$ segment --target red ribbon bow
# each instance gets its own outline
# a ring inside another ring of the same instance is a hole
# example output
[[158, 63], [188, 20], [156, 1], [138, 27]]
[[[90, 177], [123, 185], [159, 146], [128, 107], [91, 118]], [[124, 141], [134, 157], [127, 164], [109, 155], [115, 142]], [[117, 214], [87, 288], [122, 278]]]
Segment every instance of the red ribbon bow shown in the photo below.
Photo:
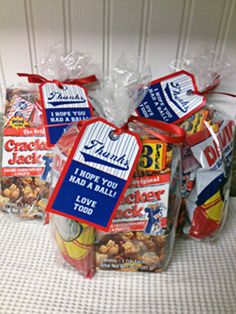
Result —
[[57, 80], [49, 80], [46, 78], [38, 74], [19, 73], [16, 74], [20, 77], [27, 77], [29, 83], [36, 83], [51, 82], [55, 83], [60, 88], [62, 88], [62, 84], [64, 83], [67, 84], [84, 85], [96, 82], [97, 80], [97, 79], [96, 75], [92, 75], [82, 78], [78, 79], [66, 80], [62, 82], [61, 82]]

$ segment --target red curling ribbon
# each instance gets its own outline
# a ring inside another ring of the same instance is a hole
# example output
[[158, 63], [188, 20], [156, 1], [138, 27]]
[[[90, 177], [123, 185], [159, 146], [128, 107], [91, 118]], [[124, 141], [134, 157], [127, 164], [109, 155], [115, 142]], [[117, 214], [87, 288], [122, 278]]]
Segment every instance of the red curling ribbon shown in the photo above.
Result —
[[48, 80], [42, 76], [38, 74], [34, 74], [22, 73], [18, 73], [16, 74], [20, 77], [26, 77], [28, 78], [28, 82], [31, 83], [40, 83], [47, 82]]
[[97, 82], [98, 81], [96, 75], [91, 75], [83, 78], [77, 79], [67, 80], [63, 82], [65, 83], [72, 84], [81, 85], [85, 85]]
[[215, 77], [211, 85], [206, 88], [206, 89], [201, 92], [201, 95], [210, 93], [213, 90], [220, 84], [220, 75], [216, 73], [213, 74]]
[[227, 96], [232, 97], [236, 97], [236, 94], [225, 92], [221, 92], [213, 91], [215, 88], [219, 86], [220, 82], [220, 75], [217, 75], [215, 72], [215, 78], [212, 84], [209, 86], [204, 90], [200, 92], [201, 91], [196, 91], [191, 93], [193, 94], [203, 96], [205, 95], [218, 94]]
[[38, 84], [46, 82], [53, 82], [57, 84], [59, 88], [62, 88], [62, 84], [64, 83], [67, 84], [84, 85], [96, 82], [97, 80], [97, 79], [96, 75], [91, 75], [83, 78], [77, 79], [66, 80], [62, 82], [61, 82], [57, 80], [50, 80], [38, 74], [19, 73], [16, 74], [20, 77], [27, 77], [29, 83], [38, 83]]
[[[147, 118], [135, 116], [131, 116], [126, 124], [125, 123], [122, 127], [114, 129], [114, 134], [119, 135], [128, 130], [128, 125], [131, 121], [132, 122], [146, 130], [147, 132], [164, 141], [168, 143], [177, 144], [181, 144], [183, 143], [185, 139], [186, 131], [180, 127], [176, 125], [168, 123], [162, 121], [158, 121]], [[47, 127], [51, 127], [66, 126], [76, 124], [78, 125], [78, 127], [82, 125], [83, 121], [66, 123], [61, 123], [54, 125], [42, 125], [37, 128], [39, 129]], [[147, 127], [145, 127], [145, 125], [151, 127], [153, 127], [170, 134], [170, 135], [164, 133], [160, 133], [152, 130]]]
[[205, 92], [192, 92], [192, 94], [197, 95], [198, 95], [202, 96], [208, 94], [206, 95], [218, 94], [227, 96], [232, 97], [236, 97], [236, 94], [225, 92], [219, 92], [213, 91], [213, 92], [211, 91], [207, 92], [203, 91]]
[[231, 97], [236, 97], [236, 94], [234, 94], [226, 92], [210, 92], [207, 94], [216, 94], [225, 95]]
[[[158, 121], [141, 117], [131, 116], [128, 121], [129, 124], [129, 122], [133, 122], [139, 125], [149, 133], [162, 140], [168, 143], [177, 144], [182, 144], [184, 141], [186, 133], [186, 131], [178, 126], [173, 124], [167, 123], [162, 121]], [[144, 126], [145, 125], [156, 128], [162, 131], [169, 133], [170, 135], [164, 133], [160, 133], [152, 130]], [[140, 122], [141, 124], [138, 123]]]

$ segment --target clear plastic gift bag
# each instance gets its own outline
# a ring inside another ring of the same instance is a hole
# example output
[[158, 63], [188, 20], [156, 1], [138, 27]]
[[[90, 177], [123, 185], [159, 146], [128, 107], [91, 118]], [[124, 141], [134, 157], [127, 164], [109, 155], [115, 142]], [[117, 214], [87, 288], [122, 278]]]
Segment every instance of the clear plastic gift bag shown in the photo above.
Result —
[[206, 106], [184, 121], [180, 126], [185, 129], [187, 134], [184, 146], [182, 150], [182, 166], [183, 170], [182, 177], [182, 187], [183, 205], [185, 206], [187, 214], [187, 221], [184, 228], [184, 233], [196, 239], [214, 239], [222, 228], [226, 219], [229, 201], [233, 154], [234, 132], [234, 121], [228, 116], [215, 106]]
[[207, 96], [207, 105], [203, 107], [184, 121], [180, 126], [184, 128], [187, 134], [185, 142], [181, 151], [182, 167], [183, 171], [182, 176], [182, 193], [183, 199], [181, 209], [181, 218], [179, 222], [179, 230], [183, 229], [184, 233], [196, 239], [215, 239], [220, 230], [222, 229], [227, 215], [231, 179], [233, 156], [234, 128], [234, 122], [231, 117], [222, 111], [224, 104], [222, 103], [222, 109], [214, 105], [209, 105], [208, 95], [216, 93], [231, 96], [231, 94], [215, 91], [221, 81], [230, 75], [232, 71], [232, 64], [226, 54], [219, 55], [216, 50], [207, 47], [203, 47], [193, 54], [189, 53], [179, 60], [174, 60], [170, 66], [173, 70], [183, 69], [193, 73], [197, 83], [199, 94]]
[[[143, 145], [143, 151], [130, 185], [126, 191], [125, 196], [118, 209], [115, 217], [108, 232], [103, 232], [70, 219], [51, 215], [52, 227], [60, 253], [71, 264], [76, 267], [83, 276], [88, 277], [94, 272], [94, 268], [131, 271], [153, 271], [158, 272], [166, 268], [171, 256], [175, 237], [176, 225], [180, 203], [180, 163], [179, 146], [174, 144], [182, 142], [185, 132], [177, 126], [170, 126], [165, 123], [159, 123], [155, 121], [153, 127], [146, 123], [146, 119], [129, 117], [147, 92], [147, 84], [150, 80], [148, 68], [144, 65], [138, 67], [141, 71], [137, 69], [136, 64], [122, 56], [111, 74], [102, 81], [99, 89], [92, 93], [92, 100], [96, 114], [102, 116], [119, 127], [122, 132], [128, 129], [137, 132]], [[56, 173], [56, 183], [66, 159], [66, 154], [62, 151], [69, 151], [79, 129], [71, 126], [63, 136], [55, 148], [55, 154], [53, 169], [60, 165], [59, 171], [53, 171], [53, 178]], [[65, 234], [71, 234], [71, 227], [76, 225], [86, 227], [87, 235], [91, 240], [94, 235], [94, 241], [85, 257], [80, 258], [81, 248], [77, 241], [84, 247], [84, 242], [80, 241], [79, 237], [65, 238]], [[181, 133], [181, 139], [175, 140], [175, 131]], [[67, 257], [73, 254], [73, 259]], [[96, 254], [96, 265], [94, 258]], [[86, 262], [86, 267], [82, 260]]]
[[[77, 269], [81, 275], [87, 278], [91, 278], [95, 271], [96, 266], [95, 259], [95, 249], [94, 244], [96, 232], [94, 228], [74, 220], [54, 214], [50, 214], [50, 220], [52, 232], [55, 240], [55, 244], [59, 253], [66, 261]], [[129, 106], [130, 98], [136, 99], [137, 85], [139, 89], [141, 83], [139, 74], [135, 65], [131, 62], [128, 71], [122, 62], [129, 62], [122, 57], [112, 75], [108, 78], [106, 77], [102, 83], [102, 87], [97, 91], [92, 92], [92, 98], [95, 111], [95, 115], [107, 116], [112, 123], [119, 115], [119, 109], [114, 106], [114, 98], [121, 100], [125, 99], [120, 106], [125, 110], [125, 114], [122, 118], [121, 123], [125, 123], [128, 119], [130, 114], [134, 110], [135, 104], [131, 102], [130, 108]], [[59, 178], [64, 165], [75, 140], [79, 132], [79, 127], [75, 124], [69, 127], [58, 142], [54, 149], [54, 157], [52, 171], [52, 188], [53, 190]], [[140, 91], [140, 93], [145, 91], [144, 86]], [[113, 94], [115, 85], [116, 92]]]

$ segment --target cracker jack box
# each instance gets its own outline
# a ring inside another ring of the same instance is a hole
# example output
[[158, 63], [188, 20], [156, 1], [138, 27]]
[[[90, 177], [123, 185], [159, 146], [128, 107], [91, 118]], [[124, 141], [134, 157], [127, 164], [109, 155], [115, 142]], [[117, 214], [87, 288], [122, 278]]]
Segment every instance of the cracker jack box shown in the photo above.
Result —
[[[170, 260], [175, 237], [176, 226], [181, 197], [180, 190], [180, 157], [178, 148], [161, 140], [139, 131], [143, 148], [137, 167], [131, 182], [117, 210], [114, 218], [108, 232], [97, 232], [96, 245], [96, 262], [99, 269], [106, 270], [159, 272], [165, 270]], [[135, 131], [138, 131], [136, 126]]]
[[46, 179], [50, 172], [52, 159], [52, 153], [48, 148], [46, 142], [45, 131], [41, 126], [40, 113], [37, 108], [38, 94], [35, 89], [23, 88], [9, 88], [6, 93], [6, 102], [4, 116], [2, 149], [0, 209], [7, 212], [15, 214], [20, 217], [25, 218], [42, 218], [44, 215], [44, 211], [49, 195], [49, 183]]

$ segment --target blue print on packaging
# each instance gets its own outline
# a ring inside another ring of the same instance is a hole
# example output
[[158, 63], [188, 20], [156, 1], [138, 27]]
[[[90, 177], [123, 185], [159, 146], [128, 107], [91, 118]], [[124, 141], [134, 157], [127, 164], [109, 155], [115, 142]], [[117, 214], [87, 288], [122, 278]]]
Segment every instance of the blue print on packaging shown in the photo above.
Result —
[[96, 169], [74, 160], [72, 161], [57, 195], [52, 206], [56, 210], [68, 215], [82, 219], [103, 227], [106, 227], [116, 204], [125, 185], [126, 180], [117, 177], [100, 170]]
[[[85, 120], [91, 117], [91, 114], [89, 108], [61, 108], [55, 109], [57, 108], [53, 108], [51, 109], [46, 109], [46, 113], [47, 123], [50, 125], [56, 124], [76, 122], [78, 121]], [[50, 139], [50, 143], [52, 144], [56, 144], [61, 136], [64, 132], [67, 127], [67, 125], [63, 125], [65, 126], [50, 127], [49, 126], [48, 131]]]

